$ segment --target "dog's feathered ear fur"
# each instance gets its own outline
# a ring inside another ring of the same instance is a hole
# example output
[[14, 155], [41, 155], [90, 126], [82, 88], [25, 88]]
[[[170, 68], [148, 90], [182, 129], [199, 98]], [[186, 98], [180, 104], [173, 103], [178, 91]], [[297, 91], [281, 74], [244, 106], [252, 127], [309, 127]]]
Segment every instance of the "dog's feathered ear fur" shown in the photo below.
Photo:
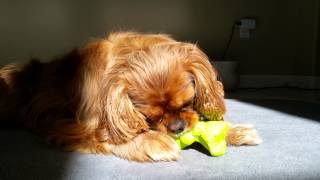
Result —
[[223, 86], [221, 82], [217, 80], [217, 73], [211, 64], [208, 58], [196, 45], [189, 44], [185, 46], [188, 50], [190, 55], [187, 58], [186, 67], [188, 72], [190, 72], [195, 84], [196, 93], [195, 102], [195, 106], [198, 111], [210, 119], [221, 119], [225, 111], [224, 96]]
[[106, 124], [108, 127], [109, 132], [109, 136], [113, 144], [119, 144], [124, 143], [129, 141], [140, 133], [148, 130], [148, 126], [143, 115], [139, 112], [135, 110], [135, 108], [130, 99], [127, 90], [125, 81], [118, 80], [118, 76], [115, 80], [110, 79], [107, 84], [108, 88], [107, 89], [105, 100], [104, 104], [104, 108]]

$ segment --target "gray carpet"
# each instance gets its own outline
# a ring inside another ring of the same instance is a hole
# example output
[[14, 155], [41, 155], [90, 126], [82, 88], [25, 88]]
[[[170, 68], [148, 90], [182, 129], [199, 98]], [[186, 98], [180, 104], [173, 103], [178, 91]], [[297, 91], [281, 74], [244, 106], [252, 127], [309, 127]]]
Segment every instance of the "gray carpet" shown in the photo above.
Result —
[[182, 152], [182, 158], [176, 162], [149, 163], [141, 164], [119, 159], [113, 156], [89, 155], [74, 153], [62, 152], [45, 144], [42, 140], [27, 132], [12, 130], [0, 130], [0, 137], [1, 144], [0, 151], [0, 180], [11, 179], [73, 179], [77, 180], [86, 179], [160, 179], [164, 180], [195, 179], [307, 179], [320, 179], [320, 121], [320, 104], [316, 104], [281, 100], [266, 100], [247, 102], [232, 100], [227, 100], [228, 113], [225, 118], [232, 122], [243, 122], [255, 124], [264, 140], [264, 144], [253, 147], [229, 147], [226, 154], [221, 157], [211, 157], [199, 150], [189, 149]]

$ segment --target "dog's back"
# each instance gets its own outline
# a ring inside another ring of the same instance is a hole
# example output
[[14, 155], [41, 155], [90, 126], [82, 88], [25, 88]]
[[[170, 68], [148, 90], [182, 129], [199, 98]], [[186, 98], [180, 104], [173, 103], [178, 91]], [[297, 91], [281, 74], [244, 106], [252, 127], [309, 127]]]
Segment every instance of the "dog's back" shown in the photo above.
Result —
[[15, 122], [19, 118], [22, 107], [24, 107], [30, 99], [32, 90], [36, 85], [37, 77], [39, 73], [39, 66], [42, 66], [37, 60], [33, 60], [27, 64], [10, 64], [4, 67], [0, 71], [0, 113], [2, 121], [11, 122]]
[[36, 120], [45, 119], [43, 116], [68, 116], [72, 116], [71, 107], [74, 102], [72, 102], [72, 93], [69, 88], [72, 86], [74, 77], [80, 62], [79, 61], [77, 50], [70, 53], [63, 57], [50, 62], [43, 63], [35, 59], [25, 64], [10, 64], [0, 69], [0, 119], [7, 124], [19, 122], [23, 122], [22, 124], [27, 126], [42, 125]]

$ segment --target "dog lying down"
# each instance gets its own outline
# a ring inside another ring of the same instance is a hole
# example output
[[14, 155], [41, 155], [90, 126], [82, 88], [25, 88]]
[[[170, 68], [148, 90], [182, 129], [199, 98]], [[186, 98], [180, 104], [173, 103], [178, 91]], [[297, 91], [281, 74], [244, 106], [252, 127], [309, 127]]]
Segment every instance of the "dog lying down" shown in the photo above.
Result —
[[[108, 37], [96, 40], [79, 49], [74, 50], [62, 57], [49, 62], [41, 62], [37, 60], [33, 60], [25, 64], [11, 64], [4, 67], [0, 70], [0, 108], [1, 116], [7, 117], [14, 123], [30, 130], [66, 150], [89, 153], [112, 154], [125, 159], [136, 161], [170, 161], [179, 159], [179, 149], [173, 138], [178, 134], [189, 130], [194, 127], [198, 120], [198, 114], [210, 113], [218, 117], [222, 117], [226, 110], [224, 102], [224, 93], [222, 84], [217, 79], [217, 73], [210, 63], [207, 56], [194, 44], [176, 41], [167, 35], [157, 34], [142, 34], [131, 32], [111, 33]], [[226, 140], [230, 145], [255, 145], [261, 142], [255, 130], [251, 126], [243, 125], [232, 125], [228, 132]]]

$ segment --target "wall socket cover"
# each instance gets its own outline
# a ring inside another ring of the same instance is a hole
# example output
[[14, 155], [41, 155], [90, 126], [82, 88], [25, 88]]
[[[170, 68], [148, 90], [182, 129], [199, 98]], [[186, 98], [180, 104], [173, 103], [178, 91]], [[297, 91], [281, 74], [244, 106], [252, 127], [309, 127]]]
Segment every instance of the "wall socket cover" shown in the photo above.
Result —
[[256, 23], [255, 19], [252, 19], [246, 18], [244, 19], [239, 20], [241, 21], [241, 23], [240, 28], [251, 29], [255, 29], [256, 25]]
[[256, 28], [256, 23], [255, 19], [246, 18], [239, 20], [241, 21], [240, 30], [240, 38], [250, 38], [251, 33], [250, 31]]

